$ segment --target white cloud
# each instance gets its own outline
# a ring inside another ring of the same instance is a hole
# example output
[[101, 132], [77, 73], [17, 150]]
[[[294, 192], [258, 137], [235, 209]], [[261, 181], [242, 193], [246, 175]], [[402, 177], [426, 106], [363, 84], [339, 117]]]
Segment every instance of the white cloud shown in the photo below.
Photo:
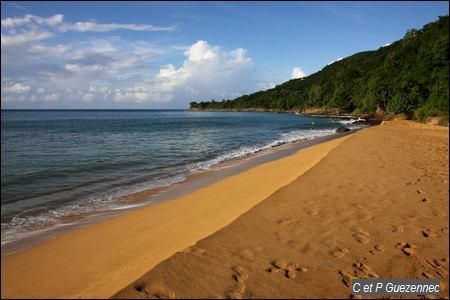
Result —
[[163, 93], [159, 88], [152, 85], [138, 83], [133, 86], [120, 89], [117, 89], [114, 91], [113, 100], [118, 103], [137, 103], [142, 104], [149, 103], [158, 104], [167, 103], [172, 100], [172, 95], [170, 94]]
[[2, 94], [3, 92], [10, 93], [25, 93], [30, 91], [31, 89], [32, 88], [28, 85], [24, 85], [20, 83], [17, 83], [13, 84], [11, 82], [9, 86], [2, 87]]
[[82, 96], [83, 101], [90, 102], [94, 99], [94, 95], [90, 93], [87, 93]]
[[15, 102], [16, 99], [12, 96], [4, 96], [2, 93], [1, 97], [1, 101], [6, 103], [10, 103]]
[[338, 59], [327, 64], [327, 66], [339, 61], [345, 58], [346, 57], [340, 57], [342, 58], [338, 58]]
[[104, 24], [92, 22], [63, 23], [64, 16], [60, 13], [48, 18], [44, 18], [34, 15], [28, 14], [21, 18], [9, 18], [1, 19], [2, 32], [1, 37], [1, 41], [2, 45], [11, 45], [47, 39], [52, 37], [58, 32], [63, 33], [68, 31], [87, 32], [107, 32], [122, 29], [137, 31], [171, 31], [176, 30], [177, 26], [165, 26], [165, 27], [146, 24], [120, 24], [114, 23]]
[[294, 67], [291, 73], [291, 79], [294, 79], [306, 77], [306, 73], [299, 67]]
[[29, 51], [38, 55], [41, 55], [49, 57], [53, 57], [61, 55], [69, 51], [71, 46], [59, 44], [57, 45], [48, 46], [44, 45], [32, 45], [29, 47]]
[[207, 41], [200, 40], [195, 43], [184, 53], [187, 58], [183, 63], [182, 67], [177, 69], [172, 65], [167, 65], [160, 70], [156, 78], [163, 92], [172, 94], [175, 97], [184, 97], [185, 101], [192, 99], [199, 100], [205, 100], [229, 98], [233, 98], [250, 90], [255, 91], [257, 83], [251, 82], [251, 77], [254, 70], [254, 65], [252, 60], [245, 56], [247, 50], [240, 48], [230, 51], [222, 51], [219, 47], [209, 45]]
[[[149, 45], [147, 52], [144, 43], [139, 43], [139, 50], [137, 54], [129, 43], [124, 43], [120, 40], [112, 41], [104, 41], [97, 39], [95, 41], [53, 46], [37, 45], [31, 46], [21, 59], [23, 76], [31, 70], [36, 60], [49, 60], [60, 63], [43, 64], [37, 73], [32, 73], [34, 82], [26, 85], [4, 82], [2, 90], [6, 92], [1, 101], [6, 101], [8, 96], [13, 97], [13, 91], [21, 91], [35, 104], [41, 102], [51, 103], [65, 101], [73, 103], [106, 103], [162, 105], [169, 107], [186, 107], [190, 101], [201, 101], [229, 99], [265, 88], [273, 87], [273, 83], [258, 82], [252, 79], [254, 64], [251, 58], [247, 57], [246, 50], [242, 48], [226, 51], [205, 41], [200, 40], [181, 52], [186, 57], [181, 66], [177, 68], [172, 64], [165, 65], [157, 69], [150, 67], [146, 62], [159, 54], [152, 52], [154, 48]], [[97, 52], [99, 44], [107, 51]], [[5, 68], [11, 67], [9, 61], [5, 59]], [[47, 57], [47, 53], [52, 53], [52, 57]]]
[[100, 32], [106, 32], [120, 29], [124, 29], [138, 31], [172, 31], [176, 29], [176, 26], [171, 26], [163, 27], [151, 25], [141, 24], [118, 24], [114, 23], [104, 24], [100, 24], [93, 22], [77, 22], [73, 24], [63, 24], [57, 29], [62, 32], [70, 31], [87, 32], [85, 31]]
[[257, 85], [257, 90], [259, 91], [263, 91], [274, 88], [277, 85], [273, 82], [259, 82]]
[[12, 45], [29, 42], [33, 41], [37, 41], [45, 39], [47, 39], [53, 36], [53, 33], [47, 31], [43, 31], [39, 32], [39, 31], [30, 30], [30, 31], [19, 34], [11, 35], [7, 35], [1, 34], [1, 45], [3, 46], [8, 45]]
[[28, 14], [24, 16], [26, 17], [20, 18], [10, 18], [2, 19], [1, 22], [1, 26], [4, 27], [12, 27], [21, 26], [27, 24], [35, 23], [41, 25], [43, 25], [54, 26], [62, 23], [63, 19], [63, 15], [59, 14], [53, 16], [49, 18], [43, 18], [38, 16], [30, 15], [32, 14]]
[[83, 74], [95, 73], [100, 71], [104, 71], [104, 66], [97, 64], [84, 65], [84, 66], [76, 64], [66, 64], [65, 67], [66, 70], [72, 72], [72, 73]]
[[188, 60], [192, 61], [211, 60], [215, 58], [216, 57], [219, 50], [217, 47], [212, 47], [206, 42], [202, 40], [200, 40], [189, 48], [186, 52], [185, 50], [185, 55], [188, 56]]
[[43, 98], [44, 101], [47, 102], [54, 102], [59, 101], [59, 94], [57, 93], [53, 93], [51, 94], [45, 95]]
[[[274, 83], [253, 80], [255, 67], [245, 48], [239, 48], [226, 50], [216, 45], [211, 45], [206, 41], [200, 40], [190, 45], [173, 45], [157, 46], [145, 41], [134, 41], [123, 38], [118, 35], [105, 37], [96, 35], [73, 39], [67, 32], [71, 31], [88, 32], [103, 32], [120, 29], [139, 30], [172, 30], [176, 27], [160, 27], [142, 24], [99, 24], [91, 22], [64, 23], [64, 15], [58, 14], [48, 18], [29, 15], [19, 18], [10, 18], [2, 19], [2, 73], [2, 103], [8, 103], [8, 107], [16, 104], [27, 109], [27, 104], [33, 107], [81, 107], [125, 107], [130, 104], [175, 108], [186, 107], [190, 101], [203, 101], [229, 99], [266, 88], [273, 87]], [[176, 55], [183, 57], [181, 63], [169, 62], [161, 58], [168, 52], [172, 58]], [[59, 35], [65, 35], [65, 43], [53, 38]]]
[[23, 18], [11, 18], [1, 19], [1, 26], [4, 27], [12, 27], [19, 26], [30, 23], [33, 20], [31, 19], [35, 16], [29, 15], [27, 15]]
[[27, 7], [20, 5], [19, 5], [16, 3], [12, 2], [8, 2], [10, 5], [18, 9], [23, 10], [27, 10]]
[[158, 26], [147, 24], [124, 24], [112, 23], [104, 24], [93, 22], [87, 22], [65, 23], [63, 21], [64, 16], [60, 13], [48, 18], [44, 18], [34, 15], [28, 14], [22, 18], [11, 18], [1, 19], [1, 26], [6, 28], [11, 27], [11, 28], [21, 26], [33, 24], [44, 25], [52, 27], [61, 32], [72, 31], [84, 32], [88, 31], [99, 32], [104, 32], [123, 29], [138, 31], [171, 31], [176, 30], [177, 26]]

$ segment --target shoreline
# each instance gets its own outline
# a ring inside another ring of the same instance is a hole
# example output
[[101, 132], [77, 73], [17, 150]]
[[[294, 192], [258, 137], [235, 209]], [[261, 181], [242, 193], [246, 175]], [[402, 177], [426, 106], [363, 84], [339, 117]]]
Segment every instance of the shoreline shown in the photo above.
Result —
[[[449, 149], [448, 129], [404, 121], [393, 121], [357, 132], [333, 150], [306, 173], [277, 191], [227, 226], [148, 270], [146, 274], [116, 293], [112, 298], [250, 298], [262, 299], [271, 298], [295, 299], [304, 298], [356, 298], [351, 292], [352, 278], [440, 279], [440, 298], [449, 298], [449, 223], [448, 165]], [[416, 295], [401, 295], [395, 297], [424, 298]]]
[[375, 114], [361, 114], [343, 113], [338, 110], [334, 109], [324, 109], [320, 108], [316, 109], [309, 109], [302, 111], [297, 109], [289, 110], [266, 109], [264, 108], [252, 108], [230, 109], [208, 109], [190, 108], [189, 111], [198, 112], [206, 111], [219, 112], [262, 112], [278, 114], [294, 114], [304, 116], [313, 116], [335, 118], [358, 118], [369, 119], [364, 122], [359, 123], [361, 124], [374, 125], [378, 125], [382, 122], [382, 118], [374, 115]]
[[[121, 287], [128, 284], [144, 273], [150, 265], [154, 265], [229, 224], [242, 214], [280, 188], [300, 176], [351, 135], [334, 135], [338, 137], [327, 141], [320, 140], [310, 141], [316, 145], [299, 150], [294, 154], [281, 157], [273, 161], [258, 163], [253, 167], [233, 175], [221, 178], [173, 201], [168, 201], [140, 208], [117, 217], [97, 223], [60, 235], [54, 239], [2, 258], [2, 297], [109, 297]], [[292, 167], [292, 161], [300, 162], [299, 167]], [[29, 265], [35, 266], [30, 271]], [[185, 213], [193, 212], [192, 216]]]
[[1, 246], [1, 258], [30, 248], [55, 238], [60, 235], [100, 222], [116, 217], [134, 210], [161, 203], [177, 199], [222, 179], [226, 177], [235, 175], [261, 164], [279, 159], [293, 154], [299, 150], [361, 130], [361, 128], [357, 128], [345, 133], [336, 133], [320, 137], [292, 142], [277, 146], [244, 156], [225, 161], [206, 169], [200, 169], [188, 174], [184, 180], [168, 185], [149, 190], [131, 194], [123, 197], [117, 201], [122, 206], [104, 211], [91, 213], [87, 215], [73, 216], [66, 222], [47, 228], [33, 232], [28, 236], [15, 241], [7, 242]]

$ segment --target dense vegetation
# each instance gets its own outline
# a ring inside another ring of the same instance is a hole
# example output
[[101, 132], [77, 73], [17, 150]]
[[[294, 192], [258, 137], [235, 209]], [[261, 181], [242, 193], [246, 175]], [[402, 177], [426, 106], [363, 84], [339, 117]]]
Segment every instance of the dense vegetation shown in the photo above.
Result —
[[239, 97], [233, 100], [228, 100], [204, 102], [190, 102], [191, 109], [212, 109], [216, 110], [227, 109], [250, 110], [292, 111], [307, 112], [314, 108], [342, 113], [367, 114], [372, 114], [378, 111], [393, 114], [403, 113], [421, 119], [432, 116], [448, 117], [449, 109], [449, 89], [448, 85], [449, 77], [449, 16], [442, 16], [438, 21], [427, 24], [420, 30], [412, 29], [407, 31], [403, 39], [374, 51], [362, 52], [328, 65], [318, 72], [304, 78], [290, 80], [271, 89]]

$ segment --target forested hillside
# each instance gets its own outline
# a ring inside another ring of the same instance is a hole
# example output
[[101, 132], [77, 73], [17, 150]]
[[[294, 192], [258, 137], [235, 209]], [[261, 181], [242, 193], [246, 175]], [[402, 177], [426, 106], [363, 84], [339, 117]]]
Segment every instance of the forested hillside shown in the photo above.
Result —
[[372, 114], [378, 111], [394, 114], [403, 113], [421, 119], [432, 116], [448, 117], [449, 109], [449, 89], [448, 85], [449, 79], [449, 16], [442, 16], [438, 21], [427, 24], [420, 30], [412, 29], [407, 31], [403, 39], [374, 51], [361, 52], [326, 66], [320, 71], [304, 78], [290, 80], [271, 89], [239, 97], [233, 100], [228, 100], [205, 102], [190, 102], [191, 109], [231, 109], [287, 111], [296, 111], [303, 112], [316, 108], [344, 113], [365, 114]]

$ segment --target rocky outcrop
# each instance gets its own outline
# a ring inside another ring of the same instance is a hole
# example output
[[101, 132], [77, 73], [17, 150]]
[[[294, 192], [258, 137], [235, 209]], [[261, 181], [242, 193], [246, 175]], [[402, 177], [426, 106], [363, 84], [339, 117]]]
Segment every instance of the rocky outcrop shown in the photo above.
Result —
[[336, 129], [336, 133], [343, 133], [349, 131], [350, 131], [350, 129], [346, 127], [338, 127], [340, 128]]

